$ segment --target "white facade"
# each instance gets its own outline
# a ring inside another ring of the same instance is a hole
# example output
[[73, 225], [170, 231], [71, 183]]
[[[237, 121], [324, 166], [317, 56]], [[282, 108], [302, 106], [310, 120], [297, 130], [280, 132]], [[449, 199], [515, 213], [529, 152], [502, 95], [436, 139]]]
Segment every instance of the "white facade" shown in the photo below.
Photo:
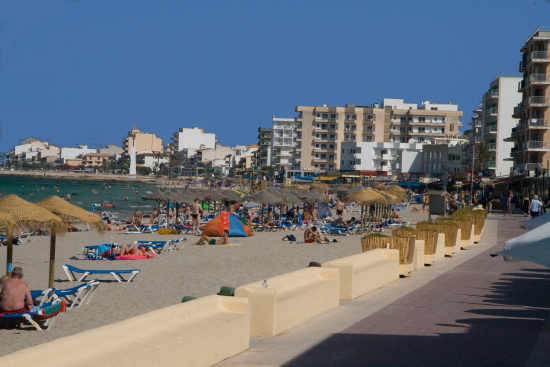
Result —
[[164, 163], [165, 165], [169, 165], [169, 156], [165, 154], [145, 153], [141, 154], [136, 154], [136, 163], [138, 166], [151, 168], [153, 171], [157, 171], [159, 169], [160, 165]]
[[187, 157], [191, 157], [197, 150], [208, 149], [216, 149], [216, 134], [212, 133], [205, 133], [204, 130], [197, 127], [192, 128], [180, 128], [179, 131], [174, 133], [174, 137], [172, 138], [175, 152], [181, 151], [185, 149], [187, 150]]
[[[383, 102], [383, 106], [391, 106], [397, 109], [411, 109], [415, 110], [418, 109], [418, 105], [415, 103], [404, 103], [404, 99], [390, 98], [385, 98]], [[430, 110], [453, 111], [458, 111], [458, 105], [449, 103], [445, 104], [432, 103], [429, 101], [424, 101], [421, 103], [425, 110]]]
[[296, 150], [301, 145], [295, 141], [298, 134], [296, 130], [299, 124], [294, 118], [281, 118], [273, 117], [272, 122], [271, 149], [269, 153], [269, 161], [271, 166], [274, 166], [276, 171], [286, 171], [290, 169], [298, 169], [299, 167], [295, 159], [297, 150]]
[[61, 149], [60, 157], [63, 163], [66, 163], [67, 158], [68, 159], [76, 159], [81, 158], [85, 155], [91, 153], [98, 153], [98, 149], [91, 149], [86, 145], [81, 145], [77, 148], [63, 147]]
[[17, 145], [8, 153], [6, 158], [7, 162], [24, 162], [37, 161], [40, 159], [48, 157], [59, 157], [60, 153], [60, 149], [58, 147], [51, 145], [47, 142], [44, 142], [34, 138], [27, 138]]
[[484, 168], [489, 170], [492, 176], [505, 176], [510, 175], [513, 168], [513, 162], [511, 159], [511, 150], [514, 146], [514, 142], [509, 140], [512, 134], [512, 130], [518, 123], [518, 119], [512, 118], [515, 106], [522, 102], [522, 95], [518, 90], [518, 84], [523, 79], [520, 77], [513, 77], [497, 76], [490, 84], [489, 90], [484, 94], [483, 99], [482, 127], [481, 128], [482, 140], [489, 142], [490, 146], [491, 160], [487, 161]]
[[422, 151], [423, 144], [403, 143], [362, 142], [361, 142], [343, 142], [341, 145], [341, 170], [348, 170], [371, 171], [387, 172], [394, 175], [399, 173], [412, 172], [418, 172], [421, 168], [421, 162], [420, 155]]

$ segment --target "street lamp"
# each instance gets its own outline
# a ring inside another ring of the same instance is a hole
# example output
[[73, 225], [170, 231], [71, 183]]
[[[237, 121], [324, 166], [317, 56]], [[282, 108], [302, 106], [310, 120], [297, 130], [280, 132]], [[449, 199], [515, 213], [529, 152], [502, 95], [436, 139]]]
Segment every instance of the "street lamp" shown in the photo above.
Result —
[[475, 143], [472, 147], [472, 161], [471, 180], [471, 184], [470, 199], [470, 203], [473, 204], [473, 195], [474, 179], [475, 155]]

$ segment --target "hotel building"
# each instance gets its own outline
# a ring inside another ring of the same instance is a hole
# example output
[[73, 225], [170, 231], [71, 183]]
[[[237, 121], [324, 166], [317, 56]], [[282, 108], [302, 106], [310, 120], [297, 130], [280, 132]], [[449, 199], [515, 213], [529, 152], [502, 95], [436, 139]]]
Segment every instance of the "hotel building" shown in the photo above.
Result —
[[511, 150], [514, 163], [514, 170], [518, 173], [527, 173], [536, 169], [549, 168], [550, 164], [550, 152], [549, 147], [550, 135], [548, 131], [550, 127], [550, 55], [548, 48], [550, 41], [550, 30], [543, 30], [537, 29], [527, 40], [525, 44], [521, 49], [522, 59], [519, 64], [519, 71], [523, 73], [523, 78], [518, 84], [518, 91], [522, 93], [522, 101], [514, 108], [513, 117], [519, 119], [517, 126], [512, 131], [511, 139], [515, 144]]
[[367, 107], [348, 104], [344, 107], [312, 106], [297, 106], [297, 143], [296, 160], [302, 169], [317, 170], [341, 170], [341, 144], [345, 142], [378, 142], [424, 144], [434, 144], [437, 138], [448, 138], [455, 139], [460, 137], [459, 129], [463, 124], [458, 120], [463, 114], [455, 104], [434, 104], [428, 101], [422, 102], [422, 106], [412, 103], [404, 103], [403, 99], [385, 99], [382, 105], [377, 104]]
[[483, 96], [482, 118], [481, 122], [480, 141], [485, 141], [489, 143], [489, 159], [485, 161], [482, 170], [491, 177], [506, 176], [512, 174], [513, 163], [511, 160], [510, 152], [514, 145], [510, 140], [512, 128], [517, 125], [518, 120], [512, 116], [514, 108], [521, 101], [522, 95], [518, 93], [517, 86], [522, 77], [511, 77], [499, 75], [493, 79], [488, 90]]

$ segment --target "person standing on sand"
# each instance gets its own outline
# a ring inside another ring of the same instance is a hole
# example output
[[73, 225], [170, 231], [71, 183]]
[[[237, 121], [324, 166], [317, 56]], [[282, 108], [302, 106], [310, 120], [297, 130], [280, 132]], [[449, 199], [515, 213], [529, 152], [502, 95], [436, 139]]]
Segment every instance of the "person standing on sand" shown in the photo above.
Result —
[[193, 227], [192, 231], [193, 235], [200, 235], [199, 229], [200, 227], [200, 215], [203, 211], [199, 203], [199, 199], [197, 197], [192, 204], [191, 208], [191, 212]]
[[504, 212], [503, 217], [502, 219], [504, 220], [506, 216], [507, 212], [512, 220], [514, 219], [512, 215], [512, 201], [513, 195], [511, 192], [507, 198], [505, 198], [506, 202], [503, 212]]
[[33, 306], [33, 301], [28, 284], [22, 280], [23, 272], [21, 267], [14, 267], [12, 273], [12, 277], [5, 280], [4, 282], [0, 283], [0, 312], [7, 313], [22, 313], [30, 311]]

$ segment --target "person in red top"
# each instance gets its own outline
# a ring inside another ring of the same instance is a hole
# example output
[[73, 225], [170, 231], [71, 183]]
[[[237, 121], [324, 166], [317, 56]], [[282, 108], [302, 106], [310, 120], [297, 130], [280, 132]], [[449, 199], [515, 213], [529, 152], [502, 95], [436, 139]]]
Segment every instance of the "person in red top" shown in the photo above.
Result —
[[15, 267], [12, 272], [12, 277], [7, 279], [0, 284], [0, 312], [8, 314], [15, 313], [22, 313], [30, 311], [33, 306], [33, 301], [28, 284], [22, 280], [23, 272], [21, 267]]

